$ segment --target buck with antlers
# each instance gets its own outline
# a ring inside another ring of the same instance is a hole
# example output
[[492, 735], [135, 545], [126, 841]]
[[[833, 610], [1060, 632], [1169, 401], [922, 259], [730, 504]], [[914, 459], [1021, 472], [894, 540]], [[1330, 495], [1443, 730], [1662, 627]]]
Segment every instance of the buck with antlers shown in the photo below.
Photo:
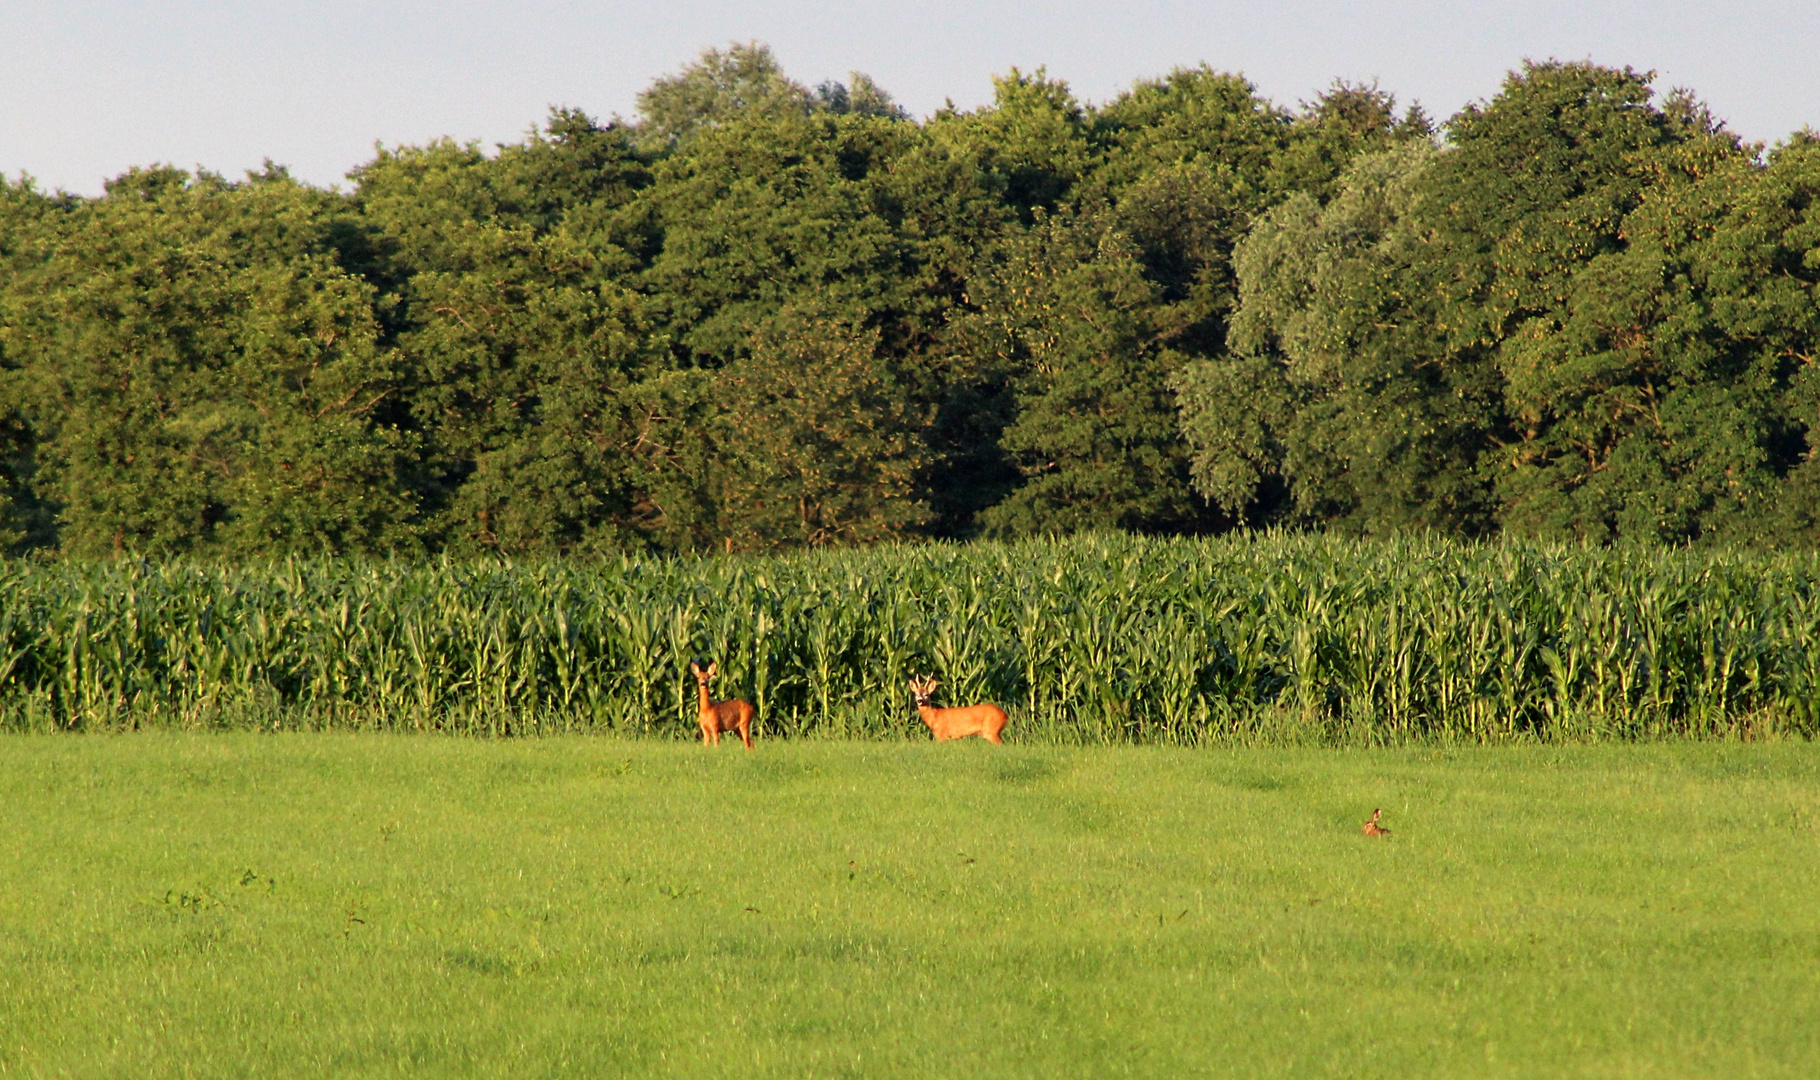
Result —
[[933, 676], [911, 677], [909, 684], [919, 715], [939, 742], [978, 735], [987, 741], [997, 744], [1002, 743], [1001, 734], [1008, 721], [1006, 712], [996, 704], [983, 703], [957, 708], [938, 708], [930, 705], [931, 697], [940, 684]]
[[753, 746], [750, 729], [755, 710], [749, 702], [736, 699], [716, 702], [711, 699], [709, 685], [718, 672], [718, 661], [711, 662], [705, 671], [697, 660], [689, 665], [698, 685], [699, 701], [698, 717], [704, 745], [717, 747], [721, 733], [737, 730], [746, 749], [750, 750]]

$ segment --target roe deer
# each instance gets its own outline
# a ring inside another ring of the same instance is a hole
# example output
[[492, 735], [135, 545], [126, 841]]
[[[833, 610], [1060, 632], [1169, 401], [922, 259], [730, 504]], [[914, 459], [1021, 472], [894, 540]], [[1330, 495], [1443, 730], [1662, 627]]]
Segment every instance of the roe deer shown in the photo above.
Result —
[[1381, 813], [1381, 809], [1374, 809], [1371, 818], [1363, 824], [1361, 830], [1364, 835], [1369, 837], [1386, 836], [1390, 834], [1390, 830], [1379, 825], [1379, 820]]
[[699, 696], [698, 717], [704, 745], [718, 746], [721, 733], [737, 730], [746, 749], [753, 749], [750, 728], [755, 709], [748, 701], [740, 700], [711, 701], [709, 683], [718, 673], [718, 662], [711, 662], [705, 671], [696, 660], [689, 665], [697, 681]]
[[988, 703], [956, 708], [937, 708], [930, 705], [930, 698], [940, 684], [932, 675], [920, 678], [912, 677], [909, 684], [919, 715], [938, 741], [944, 741], [978, 735], [987, 741], [997, 744], [1003, 743], [1000, 735], [1008, 721], [1007, 714], [997, 705]]

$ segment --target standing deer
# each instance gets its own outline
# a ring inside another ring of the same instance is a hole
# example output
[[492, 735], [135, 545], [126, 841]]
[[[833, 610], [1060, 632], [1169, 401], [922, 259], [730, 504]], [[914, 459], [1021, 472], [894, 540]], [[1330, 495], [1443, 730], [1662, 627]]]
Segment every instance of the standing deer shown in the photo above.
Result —
[[1381, 826], [1379, 822], [1382, 809], [1374, 809], [1371, 818], [1364, 823], [1361, 828], [1362, 834], [1369, 837], [1386, 836], [1390, 834], [1390, 830]]
[[930, 705], [931, 696], [940, 684], [933, 676], [911, 677], [909, 684], [919, 715], [939, 742], [978, 735], [987, 741], [1002, 744], [1001, 733], [1008, 721], [1006, 712], [996, 704], [983, 703], [957, 708], [937, 708]]
[[697, 660], [689, 665], [698, 685], [699, 699], [698, 717], [704, 746], [718, 746], [721, 733], [737, 730], [746, 749], [753, 749], [750, 729], [755, 710], [749, 702], [737, 699], [714, 702], [710, 698], [709, 683], [718, 674], [718, 662], [711, 662], [704, 671]]

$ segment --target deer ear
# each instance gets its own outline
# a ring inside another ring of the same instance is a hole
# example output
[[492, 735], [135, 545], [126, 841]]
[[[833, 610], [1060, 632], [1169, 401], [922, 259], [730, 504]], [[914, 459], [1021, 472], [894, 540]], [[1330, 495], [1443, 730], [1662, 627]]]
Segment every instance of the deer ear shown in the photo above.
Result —
[[698, 676], [701, 674], [701, 669], [698, 662], [691, 662], [688, 669], [694, 674]]
[[714, 677], [718, 671], [718, 661], [712, 661], [707, 670], [708, 677]]

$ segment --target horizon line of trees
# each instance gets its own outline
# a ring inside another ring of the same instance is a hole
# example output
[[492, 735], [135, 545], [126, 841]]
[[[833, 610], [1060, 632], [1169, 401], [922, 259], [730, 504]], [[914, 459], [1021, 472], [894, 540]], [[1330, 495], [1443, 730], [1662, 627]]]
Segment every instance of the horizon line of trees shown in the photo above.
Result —
[[998, 77], [993, 105], [914, 120], [866, 75], [806, 88], [757, 43], [713, 50], [646, 90], [630, 123], [554, 108], [542, 129], [491, 154], [453, 139], [380, 151], [339, 192], [301, 184], [273, 165], [240, 181], [158, 165], [126, 172], [91, 199], [0, 179], [0, 552], [71, 556], [749, 551], [934, 537], [1020, 536], [1105, 528], [1187, 535], [1275, 525], [1373, 536], [1419, 528], [1465, 538], [1499, 535], [1812, 547], [1819, 539], [1820, 139], [1807, 129], [1772, 148], [1741, 142], [1685, 90], [1655, 97], [1650, 74], [1577, 62], [1524, 63], [1494, 96], [1437, 125], [1376, 87], [1340, 84], [1292, 110], [1263, 99], [1240, 75], [1182, 68], [1091, 106], [1041, 70]]

